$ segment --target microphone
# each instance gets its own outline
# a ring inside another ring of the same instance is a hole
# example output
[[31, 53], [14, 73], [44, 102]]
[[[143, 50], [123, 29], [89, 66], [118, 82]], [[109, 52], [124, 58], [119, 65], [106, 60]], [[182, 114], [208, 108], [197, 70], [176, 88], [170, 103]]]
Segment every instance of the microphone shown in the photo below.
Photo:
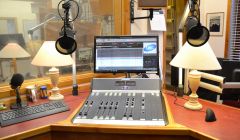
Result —
[[191, 12], [195, 11], [196, 10], [195, 6], [198, 4], [198, 0], [190, 0], [188, 1], [189, 3], [189, 7]]
[[187, 16], [186, 23], [185, 27], [186, 25], [186, 31], [187, 33], [190, 29], [198, 24], [198, 20], [196, 16], [189, 16], [188, 18]]
[[21, 74], [17, 73], [15, 75], [14, 73], [11, 79], [10, 84], [12, 89], [16, 89], [16, 88], [21, 86], [24, 80], [24, 78]]
[[209, 31], [206, 27], [201, 25], [200, 20], [200, 11], [199, 7], [198, 0], [189, 0], [189, 6], [191, 14], [191, 15], [187, 17], [186, 26], [187, 36], [186, 38], [188, 43], [193, 46], [195, 47], [199, 47], [203, 45], [209, 40], [209, 35], [210, 37]]
[[[59, 14], [64, 22], [64, 24], [61, 30], [60, 35], [61, 37], [56, 40], [55, 46], [58, 52], [62, 54], [67, 55], [73, 53], [77, 48], [77, 44], [74, 38], [75, 32], [72, 28], [70, 24], [70, 22], [74, 21], [77, 18], [77, 15], [74, 19], [74, 20], [70, 21], [69, 15], [69, 11], [71, 6], [71, 1], [76, 3], [78, 7], [78, 4], [73, 0], [68, 0], [68, 1], [63, 3], [62, 5], [62, 8], [65, 9], [64, 12], [65, 13], [64, 17], [61, 16], [60, 13]], [[59, 6], [61, 2], [63, 2], [63, 0], [58, 4], [58, 12], [59, 10]]]
[[16, 94], [16, 104], [11, 105], [10, 108], [12, 109], [16, 109], [21, 108], [28, 105], [25, 104], [27, 103], [22, 103], [21, 101], [19, 89], [20, 89], [20, 87], [22, 84], [24, 80], [24, 78], [21, 74], [17, 73], [15, 75], [14, 73], [10, 81], [11, 88], [15, 90]]

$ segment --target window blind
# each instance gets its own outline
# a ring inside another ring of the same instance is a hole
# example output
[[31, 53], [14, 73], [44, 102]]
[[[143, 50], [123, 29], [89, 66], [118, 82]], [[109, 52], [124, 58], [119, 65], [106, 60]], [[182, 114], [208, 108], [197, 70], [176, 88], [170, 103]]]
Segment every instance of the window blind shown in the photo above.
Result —
[[228, 54], [229, 59], [234, 60], [240, 60], [240, 2], [239, 2], [240, 0], [232, 0], [231, 14], [230, 29], [230, 35], [229, 52], [229, 56]]

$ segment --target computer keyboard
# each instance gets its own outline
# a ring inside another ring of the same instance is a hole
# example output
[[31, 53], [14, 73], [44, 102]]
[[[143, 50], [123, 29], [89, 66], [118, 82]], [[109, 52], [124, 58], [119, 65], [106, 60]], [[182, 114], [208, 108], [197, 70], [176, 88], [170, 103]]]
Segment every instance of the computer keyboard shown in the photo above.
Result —
[[50, 102], [33, 106], [29, 106], [19, 109], [4, 111], [5, 112], [0, 112], [0, 122], [2, 127], [25, 121], [27, 121], [33, 119], [38, 118], [49, 115], [62, 112], [67, 111], [69, 110], [68, 106], [63, 102], [65, 101], [50, 101]]

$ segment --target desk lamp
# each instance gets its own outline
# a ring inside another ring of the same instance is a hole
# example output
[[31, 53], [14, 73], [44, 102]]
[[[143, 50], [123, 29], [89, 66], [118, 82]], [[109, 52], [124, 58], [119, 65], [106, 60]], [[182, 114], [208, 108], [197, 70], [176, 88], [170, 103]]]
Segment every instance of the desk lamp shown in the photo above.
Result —
[[188, 77], [189, 85], [192, 92], [189, 96], [189, 100], [184, 104], [184, 107], [193, 110], [199, 110], [203, 107], [202, 106], [198, 101], [198, 96], [196, 92], [199, 86], [201, 77], [201, 73], [196, 70], [216, 70], [221, 69], [221, 67], [217, 59], [208, 42], [201, 46], [197, 47], [191, 46], [187, 41], [184, 45], [172, 60], [169, 64], [173, 66], [193, 70], [189, 73]]
[[59, 69], [56, 68], [56, 66], [65, 66], [73, 64], [73, 61], [70, 55], [63, 55], [58, 52], [55, 47], [55, 41], [45, 41], [39, 50], [36, 55], [33, 59], [31, 63], [32, 64], [38, 66], [44, 66], [53, 67], [49, 69], [49, 73], [48, 74], [51, 80], [51, 83], [53, 87], [52, 90], [52, 94], [49, 98], [49, 100], [60, 100], [64, 99], [64, 96], [60, 94], [59, 89], [57, 86], [59, 77]]
[[0, 58], [12, 58], [11, 68], [12, 67], [14, 71], [14, 73], [18, 73], [17, 72], [16, 58], [23, 58], [30, 57], [30, 54], [27, 52], [20, 46], [16, 43], [8, 43], [0, 52]]

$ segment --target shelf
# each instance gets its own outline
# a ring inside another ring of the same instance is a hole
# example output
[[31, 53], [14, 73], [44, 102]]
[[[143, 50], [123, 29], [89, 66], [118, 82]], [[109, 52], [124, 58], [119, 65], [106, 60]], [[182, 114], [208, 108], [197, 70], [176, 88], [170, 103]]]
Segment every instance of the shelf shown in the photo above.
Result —
[[[166, 60], [166, 64], [170, 65], [169, 62], [170, 64], [171, 60]], [[171, 70], [167, 70], [165, 71], [170, 73], [171, 76]]]
[[167, 35], [168, 36], [170, 36], [174, 35], [174, 32], [169, 32], [168, 30]]
[[168, 47], [167, 45], [166, 50], [168, 51], [173, 49], [173, 47]]
[[175, 5], [168, 5], [167, 8], [167, 10], [171, 10], [176, 7], [175, 6]]
[[175, 36], [175, 28], [176, 24], [175, 20], [176, 4], [176, 0], [168, 0], [167, 13], [167, 21], [166, 19], [167, 27], [167, 41], [165, 50], [166, 52], [166, 70], [166, 80], [165, 78], [166, 86], [172, 85], [171, 84], [171, 68], [170, 64], [169, 64], [172, 59], [172, 53], [174, 49], [174, 40], [176, 39]]
[[167, 19], [167, 23], [173, 23], [174, 19]]
[[166, 75], [171, 76], [171, 69], [166, 71]]

